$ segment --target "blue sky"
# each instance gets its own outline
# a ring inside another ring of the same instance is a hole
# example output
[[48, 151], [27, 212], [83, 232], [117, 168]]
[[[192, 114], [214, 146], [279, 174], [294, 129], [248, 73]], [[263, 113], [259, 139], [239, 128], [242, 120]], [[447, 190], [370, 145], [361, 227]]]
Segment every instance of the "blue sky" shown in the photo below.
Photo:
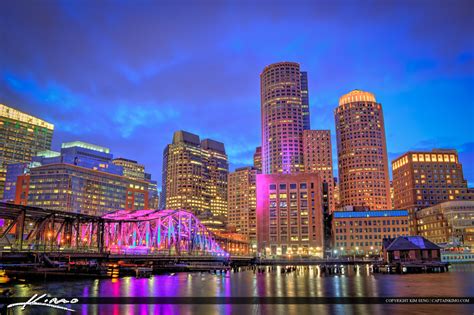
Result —
[[356, 88], [374, 92], [384, 111], [389, 160], [411, 149], [452, 148], [459, 150], [466, 178], [474, 185], [474, 4], [469, 1], [287, 1], [209, 1], [163, 2], [129, 1], [102, 2], [86, 1], [1, 1], [0, 6], [0, 102], [40, 117], [55, 124], [53, 149], [57, 149], [63, 141], [81, 140], [110, 147], [112, 154], [144, 162], [148, 172], [161, 183], [162, 152], [176, 130], [187, 130], [225, 143], [232, 169], [252, 162], [253, 149], [260, 144], [260, 113], [259, 74], [265, 65], [286, 60], [299, 62], [303, 70], [308, 71], [312, 129], [332, 130], [335, 165], [337, 161], [333, 111], [340, 96]]

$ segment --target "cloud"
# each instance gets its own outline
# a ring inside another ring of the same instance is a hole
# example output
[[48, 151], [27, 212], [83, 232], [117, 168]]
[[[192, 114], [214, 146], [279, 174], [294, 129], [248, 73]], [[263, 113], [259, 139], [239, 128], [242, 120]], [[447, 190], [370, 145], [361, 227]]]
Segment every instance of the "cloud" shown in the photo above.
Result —
[[156, 108], [148, 106], [146, 107], [139, 105], [130, 106], [132, 105], [120, 104], [114, 112], [113, 115], [113, 120], [117, 125], [117, 129], [123, 138], [129, 138], [139, 127], [147, 127], [147, 129], [153, 126], [153, 128], [159, 128], [160, 125], [170, 120], [179, 119], [179, 112], [171, 107], [164, 107]]
[[[383, 106], [389, 152], [404, 152], [418, 147], [449, 146], [471, 152], [464, 145], [472, 139], [474, 48], [470, 32], [474, 24], [469, 15], [472, 4], [468, 1], [456, 1], [455, 5], [442, 1], [364, 1], [357, 3], [344, 1], [318, 2], [301, 0], [296, 11], [293, 3], [281, 1], [238, 2], [139, 2], [79, 2], [61, 1], [58, 5], [47, 2], [0, 1], [0, 25], [2, 41], [0, 52], [0, 102], [53, 122], [56, 126], [53, 147], [57, 148], [63, 141], [84, 140], [110, 147], [113, 154], [141, 161], [156, 179], [161, 180], [162, 151], [176, 130], [187, 130], [225, 143], [232, 167], [252, 163], [254, 147], [261, 143], [259, 75], [264, 66], [277, 61], [292, 60], [300, 62], [303, 70], [308, 71], [312, 126], [316, 129], [331, 129], [333, 133], [334, 163], [337, 163], [333, 112], [340, 96], [355, 88], [372, 91]], [[465, 162], [464, 171], [471, 176], [474, 164]], [[469, 153], [459, 153], [470, 159]]]

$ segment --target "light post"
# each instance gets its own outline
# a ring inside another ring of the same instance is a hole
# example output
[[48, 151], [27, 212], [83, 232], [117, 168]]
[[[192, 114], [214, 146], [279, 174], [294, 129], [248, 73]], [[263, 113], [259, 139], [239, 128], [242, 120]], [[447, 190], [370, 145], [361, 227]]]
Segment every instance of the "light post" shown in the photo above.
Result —
[[337, 249], [334, 249], [334, 256], [335, 258], [338, 252]]

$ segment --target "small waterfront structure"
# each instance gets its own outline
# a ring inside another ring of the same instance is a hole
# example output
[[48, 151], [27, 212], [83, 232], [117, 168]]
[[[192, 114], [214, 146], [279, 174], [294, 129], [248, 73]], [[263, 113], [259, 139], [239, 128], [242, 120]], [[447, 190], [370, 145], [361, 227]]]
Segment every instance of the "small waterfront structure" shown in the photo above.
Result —
[[411, 262], [416, 263], [441, 262], [441, 257], [440, 252], [441, 248], [435, 244], [421, 236], [400, 236], [400, 237], [388, 239], [384, 239], [382, 247], [384, 264], [385, 263]]

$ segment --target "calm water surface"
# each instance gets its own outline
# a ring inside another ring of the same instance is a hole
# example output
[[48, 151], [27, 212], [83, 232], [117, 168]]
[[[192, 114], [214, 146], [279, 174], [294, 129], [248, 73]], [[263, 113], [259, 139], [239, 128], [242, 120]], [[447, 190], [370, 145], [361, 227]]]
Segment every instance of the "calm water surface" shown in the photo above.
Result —
[[[357, 272], [349, 268], [344, 275], [332, 276], [320, 276], [316, 267], [303, 268], [290, 274], [281, 274], [278, 270], [273, 272], [255, 273], [250, 270], [226, 274], [194, 273], [181, 273], [160, 275], [139, 279], [132, 277], [102, 280], [79, 280], [64, 282], [8, 283], [2, 284], [2, 289], [11, 288], [17, 297], [30, 297], [35, 294], [48, 293], [53, 296], [82, 297], [109, 297], [122, 296], [145, 297], [179, 297], [238, 296], [243, 297], [264, 296], [347, 297], [408, 296], [412, 297], [433, 296], [474, 297], [474, 264], [452, 266], [449, 273], [394, 275], [372, 274], [362, 266]], [[474, 307], [470, 305], [288, 305], [268, 304], [266, 305], [75, 305], [71, 307], [77, 311], [71, 314], [240, 314], [358, 314], [474, 314]], [[22, 311], [17, 307], [11, 314], [47, 314], [49, 309], [39, 308]], [[49, 311], [53, 314], [67, 314], [63, 311]]]

